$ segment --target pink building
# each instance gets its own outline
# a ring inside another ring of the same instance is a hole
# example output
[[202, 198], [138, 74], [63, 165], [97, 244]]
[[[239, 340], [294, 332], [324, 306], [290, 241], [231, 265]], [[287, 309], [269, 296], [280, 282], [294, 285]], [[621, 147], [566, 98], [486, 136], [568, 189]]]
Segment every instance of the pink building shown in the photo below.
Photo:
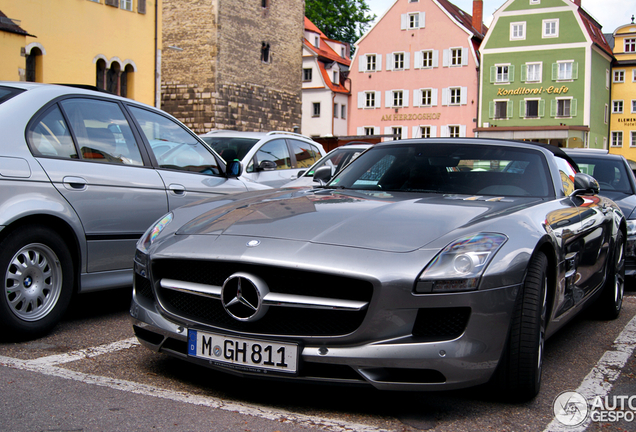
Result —
[[479, 46], [487, 29], [482, 23], [483, 9], [482, 0], [473, 0], [473, 17], [446, 0], [397, 0], [364, 36], [355, 43], [356, 49], [351, 66], [351, 98], [349, 113], [349, 135], [371, 135], [392, 134], [402, 138], [474, 136], [478, 108]]

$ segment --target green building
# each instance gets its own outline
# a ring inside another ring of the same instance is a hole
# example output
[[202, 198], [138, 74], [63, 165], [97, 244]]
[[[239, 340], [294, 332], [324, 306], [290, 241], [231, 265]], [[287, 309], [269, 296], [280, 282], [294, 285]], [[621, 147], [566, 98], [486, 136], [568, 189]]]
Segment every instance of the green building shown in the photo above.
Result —
[[609, 126], [610, 78], [612, 51], [601, 31], [601, 27], [581, 6], [581, 0], [508, 0], [495, 12], [492, 24], [480, 48], [482, 63], [480, 74], [480, 94], [476, 135], [483, 137], [538, 141], [564, 147], [606, 148]]

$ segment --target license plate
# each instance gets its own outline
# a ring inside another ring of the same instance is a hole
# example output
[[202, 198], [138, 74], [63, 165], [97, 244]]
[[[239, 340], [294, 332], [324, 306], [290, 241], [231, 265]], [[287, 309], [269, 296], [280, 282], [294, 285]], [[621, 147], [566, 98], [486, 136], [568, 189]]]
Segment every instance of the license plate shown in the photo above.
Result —
[[195, 357], [207, 359], [216, 364], [255, 372], [274, 371], [290, 373], [296, 373], [298, 364], [298, 345], [268, 341], [247, 339], [197, 331], [189, 330], [188, 354]]

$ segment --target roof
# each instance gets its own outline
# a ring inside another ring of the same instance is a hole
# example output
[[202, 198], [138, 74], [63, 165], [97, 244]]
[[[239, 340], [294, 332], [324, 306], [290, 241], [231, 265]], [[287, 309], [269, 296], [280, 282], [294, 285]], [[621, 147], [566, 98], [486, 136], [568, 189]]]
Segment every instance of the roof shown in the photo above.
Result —
[[4, 31], [6, 32], [13, 33], [21, 35], [35, 37], [35, 36], [30, 34], [19, 26], [16, 21], [9, 18], [0, 10], [0, 31]]
[[441, 6], [457, 21], [461, 24], [468, 30], [472, 32], [474, 36], [483, 39], [483, 37], [486, 33], [488, 29], [482, 22], [481, 29], [475, 29], [472, 24], [472, 16], [461, 9], [449, 1], [447, 0], [437, 0], [440, 6]]
[[578, 10], [579, 14], [583, 22], [585, 29], [592, 40], [595, 44], [609, 55], [612, 56], [613, 52], [611, 47], [603, 34], [602, 30], [602, 26], [593, 18], [581, 7], [579, 5]]
[[320, 47], [316, 47], [305, 38], [304, 43], [306, 47], [322, 58], [337, 62], [346, 66], [350, 66], [352, 60], [344, 58], [334, 51], [327, 43], [327, 41], [332, 41], [338, 43], [347, 44], [344, 42], [332, 40], [328, 38], [305, 16], [305, 29], [320, 34]]

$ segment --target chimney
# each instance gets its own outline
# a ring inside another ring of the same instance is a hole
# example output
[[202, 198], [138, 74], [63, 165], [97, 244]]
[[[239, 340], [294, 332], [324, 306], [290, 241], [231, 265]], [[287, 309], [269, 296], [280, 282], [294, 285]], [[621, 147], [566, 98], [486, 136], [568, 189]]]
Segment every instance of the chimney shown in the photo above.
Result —
[[[472, 23], [473, 28], [482, 34], [483, 12], [483, 0], [473, 0]], [[576, 0], [579, 1], [581, 0]]]

